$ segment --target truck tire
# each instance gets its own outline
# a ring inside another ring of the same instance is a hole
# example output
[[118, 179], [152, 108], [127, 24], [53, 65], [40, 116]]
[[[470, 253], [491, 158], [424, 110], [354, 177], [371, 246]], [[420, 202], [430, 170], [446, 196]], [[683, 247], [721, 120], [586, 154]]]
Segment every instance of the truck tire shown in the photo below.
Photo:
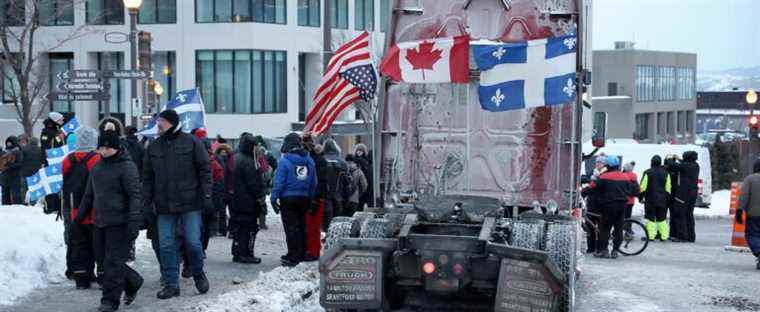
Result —
[[359, 212], [355, 212], [353, 216], [354, 220], [360, 230], [368, 220], [374, 219], [376, 216], [376, 214], [371, 212], [365, 212], [361, 211]]
[[331, 222], [328, 228], [325, 240], [325, 250], [329, 249], [336, 244], [342, 238], [356, 237], [356, 235], [359, 231], [357, 224], [353, 218], [349, 217], [335, 217]]
[[563, 286], [560, 302], [560, 311], [570, 311], [574, 301], [575, 273], [577, 241], [577, 226], [574, 221], [565, 221], [563, 222], [552, 222], [547, 225], [546, 238], [544, 243], [545, 249], [551, 260], [564, 275], [566, 279], [566, 285]]
[[545, 223], [543, 220], [533, 219], [527, 220], [519, 220], [514, 222], [510, 239], [510, 245], [518, 247], [536, 250], [542, 250], [542, 245], [544, 238], [544, 233]]
[[383, 218], [389, 221], [390, 222], [391, 230], [392, 230], [391, 235], [392, 236], [400, 230], [404, 223], [405, 217], [406, 219], [406, 214], [402, 213], [386, 213]]
[[362, 238], [376, 239], [383, 238], [390, 238], [393, 234], [393, 225], [391, 221], [387, 219], [371, 219], [366, 221], [360, 231], [359, 237]]

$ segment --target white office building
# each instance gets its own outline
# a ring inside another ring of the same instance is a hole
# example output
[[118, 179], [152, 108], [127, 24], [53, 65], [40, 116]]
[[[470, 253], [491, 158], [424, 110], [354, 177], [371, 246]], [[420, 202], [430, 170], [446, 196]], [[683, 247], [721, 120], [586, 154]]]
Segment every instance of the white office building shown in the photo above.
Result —
[[[178, 90], [200, 88], [207, 114], [207, 125], [209, 136], [221, 135], [228, 138], [236, 138], [241, 132], [246, 131], [270, 137], [282, 136], [292, 129], [293, 123], [304, 119], [321, 76], [323, 42], [323, 15], [324, 1], [331, 1], [333, 50], [365, 29], [372, 32], [372, 44], [378, 58], [382, 48], [388, 16], [388, 0], [143, 0], [138, 17], [138, 30], [150, 32], [152, 36], [152, 61], [155, 79], [165, 90], [159, 105], [166, 103]], [[55, 88], [59, 81], [56, 74], [67, 69], [130, 69], [130, 43], [108, 43], [104, 37], [129, 32], [129, 16], [121, 0], [98, 0], [76, 1], [73, 10], [65, 9], [72, 0], [44, 0], [58, 4], [44, 11], [62, 9], [46, 20], [37, 34], [35, 45], [40, 52], [38, 64], [48, 73], [49, 87]], [[111, 101], [95, 102], [48, 102], [41, 96], [39, 104], [58, 112], [75, 112], [81, 123], [94, 126], [102, 115], [106, 105], [110, 105], [110, 111], [128, 124], [133, 123], [131, 116], [141, 115], [141, 109], [132, 110], [129, 80], [111, 80]], [[0, 84], [3, 102], [0, 106], [0, 137], [21, 133], [14, 106], [8, 100], [5, 90], [12, 87], [12, 78], [7, 73]], [[46, 51], [62, 38], [77, 32], [81, 37]], [[28, 6], [36, 0], [0, 0], [0, 6], [10, 1], [27, 2], [27, 12], [14, 12], [29, 19]], [[140, 83], [138, 95], [143, 101], [149, 95], [146, 84]], [[343, 120], [352, 120], [355, 114], [346, 112]]]

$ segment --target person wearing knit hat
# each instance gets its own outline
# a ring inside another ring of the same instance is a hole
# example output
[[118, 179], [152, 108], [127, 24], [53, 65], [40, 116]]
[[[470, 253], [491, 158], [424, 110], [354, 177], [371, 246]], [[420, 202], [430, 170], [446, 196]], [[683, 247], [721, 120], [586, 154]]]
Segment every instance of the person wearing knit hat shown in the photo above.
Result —
[[[95, 152], [98, 141], [98, 132], [93, 128], [84, 126], [76, 130], [75, 134], [77, 138], [75, 151], [64, 158], [62, 163], [63, 179], [63, 210], [62, 214], [65, 226], [69, 226], [69, 243], [67, 247], [67, 257], [69, 261], [77, 289], [89, 289], [92, 281], [97, 277], [103, 278], [103, 266], [102, 257], [96, 256], [101, 250], [95, 251], [94, 228], [94, 217], [92, 212], [85, 216], [81, 222], [72, 222], [77, 215], [79, 204], [86, 190], [87, 180], [92, 169], [101, 159], [100, 154]], [[94, 271], [97, 262], [98, 275]]]
[[143, 164], [144, 214], [146, 220], [156, 220], [158, 235], [160, 266], [164, 287], [157, 294], [158, 299], [168, 299], [180, 296], [180, 287], [179, 278], [180, 264], [176, 239], [177, 231], [183, 235], [189, 273], [194, 279], [196, 288], [202, 295], [209, 291], [209, 282], [204, 271], [204, 256], [202, 242], [202, 216], [204, 212], [214, 211], [215, 207], [212, 194], [212, 172], [207, 149], [204, 143], [193, 136], [182, 131], [178, 113], [173, 110], [164, 110], [159, 115], [157, 121], [160, 136], [148, 146]]
[[59, 125], [63, 125], [64, 121], [64, 117], [61, 113], [55, 112], [50, 112], [48, 116], [51, 120], [59, 124]]
[[[633, 161], [623, 164], [623, 173], [628, 179], [630, 182], [635, 184], [638, 190], [638, 177], [634, 171], [636, 163]], [[629, 196], [628, 200], [625, 207], [624, 216], [625, 219], [630, 219], [632, 216], [632, 211], [635, 204], [636, 196]], [[625, 232], [629, 235], [633, 235], [633, 233], [629, 223], [626, 224]]]
[[122, 147], [119, 132], [107, 130], [98, 137], [98, 152], [102, 158], [90, 171], [86, 189], [73, 222], [82, 224], [94, 210], [94, 233], [96, 248], [103, 257], [103, 274], [101, 304], [97, 311], [106, 312], [117, 311], [124, 293], [124, 305], [131, 305], [143, 283], [141, 275], [126, 264], [131, 244], [139, 236], [139, 230], [143, 223], [141, 187], [137, 168]]

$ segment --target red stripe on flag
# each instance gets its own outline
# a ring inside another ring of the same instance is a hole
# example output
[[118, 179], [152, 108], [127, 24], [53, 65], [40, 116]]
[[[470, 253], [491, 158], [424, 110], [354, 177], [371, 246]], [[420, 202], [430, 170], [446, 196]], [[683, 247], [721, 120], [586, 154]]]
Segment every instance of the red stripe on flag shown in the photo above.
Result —
[[331, 127], [335, 120], [342, 112], [346, 108], [354, 102], [360, 98], [359, 89], [354, 87], [352, 90], [345, 94], [338, 103], [331, 107], [331, 109], [327, 114], [323, 115], [322, 119], [315, 129], [317, 134], [327, 131]]
[[320, 129], [324, 127], [323, 122], [336, 110], [337, 104], [335, 103], [340, 103], [348, 94], [354, 91], [358, 93], [358, 89], [346, 80], [342, 80], [341, 84], [335, 91], [329, 101], [325, 106], [325, 111], [320, 115], [318, 119], [314, 124], [314, 126], [310, 128], [311, 130], [321, 132]]
[[385, 58], [382, 61], [380, 67], [380, 72], [385, 76], [387, 76], [396, 81], [401, 81], [401, 71], [399, 63], [399, 57], [400, 51], [397, 45], [393, 45], [387, 53]]
[[454, 44], [452, 47], [450, 54], [450, 74], [452, 83], [469, 83], [469, 43], [470, 39], [468, 35], [454, 37]]
[[309, 131], [313, 129], [317, 123], [321, 120], [325, 113], [329, 108], [331, 103], [336, 96], [340, 96], [341, 92], [349, 85], [348, 81], [343, 79], [338, 76], [339, 78], [335, 87], [323, 98], [321, 102], [317, 103], [312, 109], [309, 114], [310, 117], [307, 117], [305, 126], [304, 130]]

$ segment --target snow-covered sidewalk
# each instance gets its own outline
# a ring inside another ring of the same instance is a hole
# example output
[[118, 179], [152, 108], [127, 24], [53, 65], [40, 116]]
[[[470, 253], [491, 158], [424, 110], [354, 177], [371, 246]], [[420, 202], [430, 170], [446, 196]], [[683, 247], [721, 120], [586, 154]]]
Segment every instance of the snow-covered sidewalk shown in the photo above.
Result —
[[41, 207], [16, 205], [14, 206], [0, 206], [0, 219], [4, 225], [0, 227], [0, 288], [0, 306], [12, 304], [19, 298], [24, 296], [36, 288], [42, 288], [54, 283], [60, 283], [65, 280], [65, 248], [62, 223], [56, 222], [54, 215], [44, 215]]

